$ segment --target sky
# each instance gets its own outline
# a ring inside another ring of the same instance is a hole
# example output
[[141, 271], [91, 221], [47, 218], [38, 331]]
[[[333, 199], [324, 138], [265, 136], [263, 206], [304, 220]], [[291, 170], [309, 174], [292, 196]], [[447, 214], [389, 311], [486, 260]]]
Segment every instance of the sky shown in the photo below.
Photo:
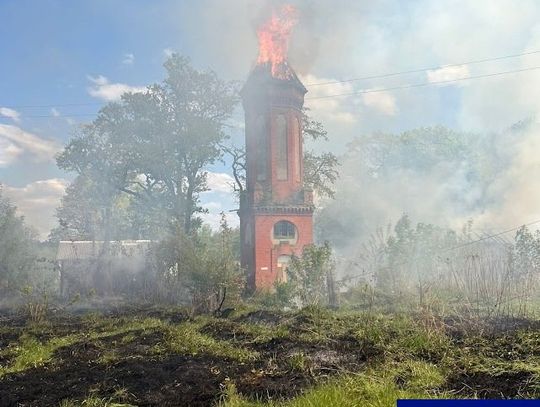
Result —
[[[352, 138], [375, 131], [398, 132], [414, 128], [441, 124], [459, 130], [488, 132], [502, 130], [516, 122], [537, 113], [539, 107], [540, 71], [540, 22], [540, 2], [533, 0], [500, 0], [412, 0], [407, 2], [396, 0], [347, 1], [299, 0], [290, 2], [298, 8], [299, 20], [291, 39], [290, 62], [309, 89], [305, 103], [328, 130], [332, 142], [322, 147], [341, 153]], [[139, 90], [164, 78], [163, 62], [172, 51], [188, 56], [197, 68], [214, 70], [223, 79], [244, 81], [257, 57], [256, 28], [278, 1], [246, 0], [154, 1], [130, 0], [55, 1], [51, 0], [0, 0], [0, 184], [30, 224], [44, 237], [55, 224], [54, 211], [74, 174], [61, 171], [56, 167], [54, 158], [82, 123], [90, 121], [104, 104], [118, 99], [123, 92]], [[203, 194], [202, 201], [210, 211], [205, 219], [213, 225], [217, 224], [220, 211], [236, 209], [230, 186], [231, 178], [227, 166], [219, 164], [210, 169], [209, 182], [212, 191]], [[239, 144], [242, 137], [242, 113], [239, 108], [232, 121], [231, 137]], [[487, 59], [491, 61], [448, 67], [441, 66]], [[385, 75], [424, 68], [430, 69], [402, 75]], [[377, 76], [377, 78], [335, 83], [339, 81]], [[521, 72], [476, 78], [516, 70]], [[339, 94], [357, 92], [351, 96], [332, 97]], [[466, 78], [470, 79], [444, 83], [437, 82]], [[236, 223], [235, 215], [230, 213], [231, 223]]]

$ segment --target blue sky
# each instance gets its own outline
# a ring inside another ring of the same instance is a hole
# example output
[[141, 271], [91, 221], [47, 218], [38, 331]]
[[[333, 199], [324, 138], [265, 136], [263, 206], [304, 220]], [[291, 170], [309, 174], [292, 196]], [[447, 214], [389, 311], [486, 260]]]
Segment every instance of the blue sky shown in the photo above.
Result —
[[[168, 52], [173, 51], [189, 56], [196, 67], [214, 69], [222, 78], [241, 80], [245, 78], [256, 56], [255, 26], [268, 12], [268, 2], [257, 0], [146, 1], [138, 0], [55, 1], [51, 0], [0, 0], [0, 174], [5, 191], [43, 236], [53, 224], [53, 212], [65, 187], [74, 176], [56, 169], [53, 156], [67, 142], [79, 123], [90, 120], [103, 104], [117, 97], [121, 90], [136, 89], [163, 79], [162, 65]], [[291, 61], [306, 84], [332, 81], [501, 56], [540, 49], [540, 4], [533, 0], [512, 1], [508, 0], [477, 0], [415, 1], [382, 0], [359, 2], [345, 1], [300, 0], [292, 2], [298, 7], [300, 19], [291, 43]], [[326, 147], [340, 152], [351, 138], [373, 131], [396, 132], [416, 127], [440, 124], [463, 130], [484, 131], [498, 130], [537, 111], [540, 75], [536, 70], [519, 75], [398, 91], [379, 92], [346, 98], [313, 99], [305, 102], [326, 126], [333, 141]], [[309, 88], [312, 97], [465, 77], [540, 65], [540, 54], [494, 62], [428, 71], [409, 75]], [[217, 190], [202, 197], [214, 213], [207, 220], [215, 223], [219, 211], [235, 208], [227, 186], [226, 167], [217, 165], [211, 184]], [[241, 123], [242, 115], [240, 110], [235, 117], [235, 123]], [[235, 140], [241, 140], [240, 126], [235, 132]]]

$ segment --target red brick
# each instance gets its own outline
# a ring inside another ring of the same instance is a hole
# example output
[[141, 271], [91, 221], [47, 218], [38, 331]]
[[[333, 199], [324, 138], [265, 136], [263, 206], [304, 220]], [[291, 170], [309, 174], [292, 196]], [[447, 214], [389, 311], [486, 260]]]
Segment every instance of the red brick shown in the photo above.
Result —
[[[310, 192], [303, 190], [303, 169], [301, 132], [301, 109], [305, 90], [296, 78], [278, 83], [274, 80], [258, 83], [243, 92], [246, 126], [247, 189], [242, 200], [240, 212], [242, 244], [242, 263], [247, 272], [249, 286], [252, 290], [271, 289], [278, 277], [277, 259], [282, 255], [300, 255], [304, 246], [313, 243], [312, 200]], [[276, 117], [281, 114], [285, 116], [287, 123], [288, 180], [277, 180], [277, 152]], [[284, 244], [273, 240], [272, 236], [275, 223], [285, 220], [293, 223], [297, 231], [297, 238], [295, 244]], [[257, 181], [257, 149], [266, 147], [267, 178], [263, 181]], [[256, 121], [264, 117], [265, 127], [264, 137], [257, 133]], [[300, 167], [297, 174], [295, 167], [298, 163]]]

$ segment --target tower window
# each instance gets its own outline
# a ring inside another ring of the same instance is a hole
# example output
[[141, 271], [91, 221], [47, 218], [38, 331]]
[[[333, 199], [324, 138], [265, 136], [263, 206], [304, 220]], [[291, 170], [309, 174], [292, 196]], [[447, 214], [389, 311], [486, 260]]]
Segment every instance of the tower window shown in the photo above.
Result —
[[291, 240], [296, 238], [296, 228], [292, 222], [286, 221], [278, 221], [274, 226], [274, 239], [279, 240]]
[[301, 157], [301, 141], [300, 126], [298, 118], [294, 116], [293, 121], [293, 135], [292, 133], [294, 149], [293, 153], [294, 159], [294, 174], [296, 181], [300, 181]]
[[288, 141], [287, 132], [288, 134], [286, 117], [281, 114], [276, 117], [275, 121], [276, 143], [276, 162], [277, 166], [276, 171], [277, 179], [282, 181], [287, 180], [288, 176]]
[[256, 123], [255, 132], [257, 141], [256, 146], [256, 177], [257, 181], [262, 181], [266, 180], [267, 176], [267, 145], [266, 126], [265, 117], [261, 115], [257, 118]]

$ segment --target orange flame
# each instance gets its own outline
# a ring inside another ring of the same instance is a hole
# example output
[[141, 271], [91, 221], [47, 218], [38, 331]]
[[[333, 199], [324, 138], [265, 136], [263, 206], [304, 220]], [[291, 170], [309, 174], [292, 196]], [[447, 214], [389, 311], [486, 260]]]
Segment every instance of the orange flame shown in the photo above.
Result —
[[257, 65], [270, 64], [272, 76], [285, 79], [291, 75], [286, 65], [289, 41], [289, 38], [293, 28], [298, 22], [296, 9], [291, 5], [284, 5], [278, 10], [273, 10], [271, 18], [262, 25], [257, 31], [259, 47], [259, 53], [257, 61]]

